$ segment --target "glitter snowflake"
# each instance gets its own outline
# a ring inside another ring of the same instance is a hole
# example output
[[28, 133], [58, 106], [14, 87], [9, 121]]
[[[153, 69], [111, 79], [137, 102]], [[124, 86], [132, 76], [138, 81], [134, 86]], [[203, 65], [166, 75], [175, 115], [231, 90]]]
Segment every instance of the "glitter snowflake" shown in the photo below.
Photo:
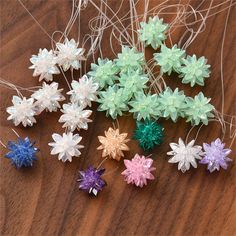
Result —
[[166, 36], [165, 34], [167, 30], [168, 26], [167, 24], [163, 23], [163, 19], [159, 19], [156, 15], [155, 17], [149, 17], [148, 23], [142, 22], [140, 23], [141, 27], [138, 31], [140, 35], [139, 34], [140, 41], [145, 42], [145, 46], [150, 45], [153, 47], [151, 48], [157, 49], [162, 43], [166, 38]]
[[196, 55], [192, 55], [194, 56], [187, 56], [187, 58], [183, 60], [183, 64], [185, 65], [181, 68], [181, 73], [180, 78], [181, 76], [183, 78], [182, 83], [186, 84], [189, 83], [190, 83], [191, 87], [192, 87], [196, 84], [203, 86], [204, 86], [204, 82], [205, 78], [208, 78], [210, 74], [210, 69], [209, 71], [210, 65], [206, 64], [208, 62], [207, 61], [204, 56], [203, 56], [198, 59], [197, 59]]
[[57, 64], [58, 62], [59, 66], [62, 66], [63, 70], [66, 71], [70, 68], [78, 70], [81, 66], [80, 61], [85, 60], [84, 53], [85, 50], [82, 48], [78, 48], [76, 41], [73, 39], [69, 40], [67, 39], [66, 38], [64, 43], [56, 43], [56, 46], [59, 51], [57, 53]]
[[79, 188], [84, 191], [89, 192], [87, 193], [92, 194], [95, 196], [97, 196], [98, 192], [102, 190], [106, 185], [106, 182], [100, 177], [104, 174], [105, 170], [106, 169], [97, 169], [91, 166], [89, 166], [87, 170], [78, 172], [80, 173], [80, 177], [77, 181], [79, 182]]
[[130, 140], [128, 139], [127, 138], [127, 133], [119, 133], [119, 129], [117, 129], [115, 130], [110, 127], [106, 132], [105, 130], [105, 136], [98, 136], [99, 142], [102, 144], [96, 149], [101, 150], [103, 150], [102, 155], [102, 157], [106, 157], [107, 156], [118, 161], [120, 160], [120, 158], [124, 156], [123, 150], [124, 151], [128, 151], [129, 149], [129, 147], [125, 144]]
[[40, 113], [45, 109], [50, 112], [56, 112], [58, 108], [60, 108], [61, 107], [59, 102], [60, 102], [66, 99], [65, 98], [61, 93], [63, 90], [64, 89], [58, 89], [58, 83], [54, 82], [50, 84], [47, 84], [44, 82], [43, 81], [42, 88], [33, 93], [33, 94], [30, 96], [36, 100], [35, 107], [35, 108], [38, 112], [36, 113]]
[[39, 49], [39, 51], [38, 55], [32, 55], [32, 58], [31, 56], [30, 60], [33, 65], [32, 65], [28, 68], [33, 69], [34, 69], [33, 77], [40, 76], [38, 81], [40, 81], [44, 79], [47, 81], [52, 81], [53, 79], [53, 74], [59, 74], [60, 72], [56, 65], [57, 61], [57, 59], [52, 50], [48, 51], [48, 50], [44, 48], [45, 49]]
[[181, 138], [179, 138], [178, 143], [170, 143], [170, 146], [172, 150], [166, 154], [169, 155], [174, 156], [170, 158], [168, 162], [171, 163], [178, 163], [178, 170], [180, 170], [184, 173], [186, 171], [190, 169], [190, 165], [191, 165], [195, 168], [197, 168], [197, 164], [196, 159], [202, 159], [203, 152], [202, 151], [202, 147], [197, 145], [194, 145], [195, 141], [196, 140], [193, 140], [187, 144], [185, 144]]
[[148, 78], [145, 74], [142, 74], [140, 70], [129, 70], [125, 73], [122, 73], [120, 74], [119, 83], [120, 81], [119, 86], [124, 88], [124, 94], [125, 92], [130, 99], [134, 94], [138, 94], [136, 93], [144, 90], [143, 89], [147, 88], [146, 83], [147, 83], [149, 79]]
[[172, 72], [176, 72], [179, 73], [185, 56], [185, 51], [177, 47], [177, 45], [175, 45], [171, 48], [166, 47], [163, 43], [161, 46], [161, 50], [159, 53], [155, 53], [154, 56], [154, 58], [157, 63], [161, 68], [161, 72], [164, 73], [168, 73], [169, 76]]
[[191, 121], [192, 125], [197, 125], [201, 122], [206, 125], [208, 124], [208, 119], [214, 117], [214, 116], [212, 113], [214, 106], [209, 103], [211, 99], [204, 96], [202, 92], [201, 92], [193, 98], [189, 97], [186, 98], [186, 108], [185, 113], [187, 118], [187, 122]]
[[148, 119], [153, 118], [155, 119], [160, 115], [158, 107], [158, 99], [157, 94], [148, 94], [146, 95], [142, 92], [138, 92], [134, 97], [129, 103], [129, 105], [133, 108], [129, 110], [131, 111], [130, 112], [134, 113], [134, 119], [135, 117], [138, 121], [142, 119]]
[[52, 155], [60, 154], [58, 156], [59, 161], [60, 160], [62, 160], [62, 162], [70, 161], [71, 163], [73, 155], [74, 156], [77, 157], [81, 155], [81, 152], [78, 150], [85, 147], [79, 144], [82, 139], [82, 137], [78, 134], [72, 135], [74, 134], [70, 132], [68, 133], [63, 133], [63, 135], [62, 136], [58, 134], [54, 133], [52, 136], [54, 142], [48, 144], [52, 147], [51, 154]]
[[98, 60], [97, 64], [92, 63], [91, 66], [91, 71], [87, 73], [90, 76], [99, 84], [100, 89], [102, 89], [108, 85], [113, 85], [115, 80], [119, 79], [118, 78], [116, 74], [118, 73], [118, 69], [116, 65], [110, 60], [107, 59], [107, 58], [103, 60], [100, 58], [98, 58]]
[[63, 128], [68, 128], [68, 130], [72, 132], [77, 129], [83, 129], [87, 130], [88, 128], [88, 123], [93, 121], [89, 119], [88, 119], [92, 113], [92, 111], [90, 110], [84, 110], [84, 107], [82, 106], [78, 106], [78, 105], [74, 103], [72, 104], [64, 104], [62, 109], [61, 112], [64, 113], [60, 118], [59, 121], [60, 123], [64, 123], [63, 126]]
[[230, 162], [233, 160], [227, 157], [231, 152], [233, 150], [229, 149], [224, 149], [225, 144], [221, 142], [222, 141], [218, 138], [214, 141], [210, 143], [212, 144], [203, 143], [204, 155], [203, 159], [199, 162], [202, 164], [206, 164], [208, 165], [207, 168], [211, 173], [216, 170], [219, 171], [220, 167], [226, 170], [228, 167], [228, 162]]
[[108, 116], [110, 115], [114, 120], [119, 115], [121, 116], [123, 113], [123, 111], [128, 111], [129, 109], [127, 103], [128, 103], [128, 99], [127, 94], [125, 94], [123, 89], [118, 87], [119, 86], [115, 85], [113, 86], [109, 86], [107, 90], [105, 91], [101, 91], [99, 94], [99, 98], [96, 102], [101, 103], [98, 108], [98, 111], [106, 111], [106, 115]]
[[97, 100], [97, 91], [99, 87], [98, 83], [95, 83], [92, 78], [89, 78], [85, 75], [78, 81], [73, 80], [71, 84], [72, 88], [73, 89], [66, 94], [72, 95], [71, 96], [71, 101], [74, 103], [78, 103], [83, 106], [91, 106], [91, 102]]
[[177, 87], [174, 91], [170, 90], [172, 89], [168, 87], [161, 93], [159, 93], [158, 100], [158, 108], [161, 114], [161, 116], [167, 119], [171, 118], [173, 120], [172, 121], [176, 122], [179, 116], [180, 117], [184, 117], [185, 115], [186, 104], [185, 103], [185, 98], [186, 98], [183, 91], [179, 91]]
[[134, 48], [130, 48], [127, 46], [122, 46], [122, 52], [120, 53], [118, 53], [118, 57], [119, 58], [115, 59], [116, 65], [122, 72], [126, 72], [128, 69], [132, 70], [141, 69], [144, 64], [144, 54], [141, 52], [136, 52], [138, 51]]
[[6, 119], [9, 120], [13, 120], [13, 122], [15, 125], [16, 126], [20, 124], [21, 122], [24, 127], [29, 126], [33, 126], [34, 123], [36, 123], [36, 121], [34, 117], [35, 113], [34, 108], [34, 99], [32, 98], [26, 99], [25, 97], [21, 98], [17, 96], [13, 96], [12, 102], [13, 104], [13, 106], [7, 108], [6, 111], [11, 115]]
[[164, 137], [163, 130], [164, 132], [164, 128], [160, 125], [155, 122], [155, 121], [150, 120], [146, 120], [143, 122], [137, 122], [137, 126], [133, 137], [134, 139], [139, 141], [139, 143], [140, 147], [144, 149], [144, 151], [146, 151], [154, 148], [156, 144], [157, 145], [160, 145], [162, 142]]
[[125, 179], [125, 181], [129, 184], [134, 184], [139, 187], [144, 187], [142, 186], [147, 185], [147, 180], [153, 180], [154, 178], [153, 174], [151, 172], [155, 170], [157, 168], [153, 167], [152, 168], [153, 160], [150, 158], [146, 158], [145, 156], [141, 156], [137, 154], [130, 160], [124, 160], [124, 165], [125, 163], [126, 169], [120, 174], [124, 175]]
[[36, 154], [39, 150], [38, 148], [34, 147], [35, 142], [31, 143], [31, 142], [28, 137], [24, 138], [26, 139], [18, 138], [18, 142], [9, 141], [7, 147], [10, 151], [4, 156], [7, 158], [11, 160], [12, 164], [16, 166], [17, 170], [18, 169], [22, 167], [31, 167], [36, 159]]

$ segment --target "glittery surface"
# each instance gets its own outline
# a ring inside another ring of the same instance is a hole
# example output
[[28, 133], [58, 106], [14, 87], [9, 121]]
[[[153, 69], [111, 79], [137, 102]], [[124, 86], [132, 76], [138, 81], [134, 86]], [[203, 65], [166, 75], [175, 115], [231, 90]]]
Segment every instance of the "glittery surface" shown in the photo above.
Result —
[[85, 60], [84, 53], [85, 49], [77, 47], [77, 42], [73, 39], [69, 40], [66, 38], [64, 42], [65, 43], [56, 43], [56, 46], [58, 50], [56, 53], [57, 53], [57, 63], [62, 67], [64, 71], [67, 71], [69, 68], [78, 70], [81, 66], [80, 61]]
[[81, 154], [80, 149], [84, 148], [84, 146], [79, 144], [82, 139], [82, 138], [79, 134], [75, 134], [75, 135], [71, 132], [67, 132], [69, 133], [63, 133], [62, 137], [60, 134], [54, 133], [52, 136], [54, 142], [49, 143], [48, 145], [52, 147], [51, 151], [51, 155], [55, 155], [58, 154], [58, 159], [62, 161], [63, 162], [69, 161], [70, 162], [72, 161], [72, 157], [79, 157]]
[[125, 144], [130, 140], [128, 139], [127, 138], [128, 133], [121, 133], [120, 135], [119, 129], [117, 129], [115, 130], [110, 127], [107, 132], [106, 130], [105, 132], [105, 136], [98, 136], [98, 138], [101, 144], [97, 149], [99, 150], [103, 150], [102, 155], [102, 157], [104, 157], [108, 156], [113, 159], [116, 159], [117, 161], [121, 160], [119, 159], [124, 156], [123, 150], [124, 151], [128, 151], [129, 149], [129, 147]]
[[184, 142], [181, 138], [179, 138], [178, 143], [170, 143], [170, 146], [172, 150], [166, 154], [169, 155], [174, 156], [170, 158], [168, 162], [171, 163], [178, 163], [178, 170], [181, 170], [183, 173], [190, 169], [190, 166], [193, 166], [195, 168], [197, 168], [197, 164], [196, 159], [201, 160], [202, 158], [203, 153], [202, 151], [202, 147], [198, 145], [193, 145], [195, 144], [195, 140], [193, 140], [190, 142], [186, 144]]
[[78, 172], [80, 173], [80, 177], [77, 181], [79, 182], [79, 187], [80, 189], [96, 196], [97, 195], [99, 191], [101, 191], [106, 184], [106, 182], [100, 177], [104, 174], [105, 170], [106, 169], [97, 169], [91, 166], [86, 169], [88, 170]]
[[39, 49], [39, 51], [38, 55], [32, 55], [32, 58], [31, 56], [30, 60], [33, 65], [32, 65], [28, 68], [33, 69], [34, 69], [33, 75], [34, 77], [39, 76], [39, 81], [43, 80], [44, 79], [47, 81], [52, 81], [53, 79], [53, 75], [55, 74], [59, 74], [60, 72], [60, 71], [56, 65], [57, 61], [57, 57], [54, 54], [52, 50], [48, 51], [45, 47], [44, 49]]
[[159, 145], [162, 143], [164, 136], [164, 132], [163, 134], [164, 128], [160, 125], [155, 122], [157, 121], [148, 120], [143, 121], [145, 122], [137, 122], [136, 127], [133, 138], [136, 140], [140, 141], [139, 142], [140, 147], [144, 149], [145, 151], [148, 150], [152, 149], [156, 146], [154, 145]]
[[144, 187], [142, 186], [147, 185], [147, 180], [153, 180], [154, 178], [153, 174], [151, 172], [157, 168], [153, 167], [152, 168], [153, 160], [150, 158], [146, 158], [145, 156], [141, 156], [137, 154], [136, 154], [133, 159], [129, 160], [124, 160], [124, 165], [125, 163], [126, 169], [120, 174], [124, 175], [125, 179], [125, 180], [129, 185], [130, 183], [134, 184], [139, 187]]
[[219, 139], [219, 138], [214, 141], [210, 143], [212, 144], [203, 143], [203, 148], [205, 152], [205, 154], [203, 158], [200, 162], [202, 164], [207, 164], [207, 169], [211, 172], [218, 170], [219, 172], [220, 167], [224, 169], [227, 169], [228, 167], [228, 163], [232, 161], [233, 160], [227, 157], [231, 152], [233, 150], [229, 149], [224, 149], [225, 144]]
[[175, 45], [171, 48], [166, 47], [163, 43], [161, 46], [161, 51], [158, 53], [154, 53], [154, 58], [157, 63], [161, 68], [161, 72], [164, 73], [168, 73], [169, 76], [172, 72], [176, 72], [179, 73], [181, 69], [183, 61], [183, 59], [185, 56], [185, 51], [177, 47], [177, 45]]
[[24, 127], [29, 126], [33, 126], [34, 123], [36, 123], [36, 119], [34, 117], [35, 113], [34, 106], [34, 100], [35, 99], [31, 98], [28, 99], [24, 97], [22, 98], [17, 96], [13, 96], [12, 100], [13, 106], [7, 107], [6, 111], [11, 115], [6, 119], [8, 120], [12, 120], [16, 127], [17, 126], [18, 126], [21, 122]]
[[155, 49], [157, 49], [163, 42], [166, 38], [167, 37], [165, 33], [167, 31], [168, 25], [164, 23], [163, 24], [163, 19], [159, 19], [156, 15], [155, 17], [149, 17], [149, 19], [147, 23], [143, 22], [140, 23], [141, 29], [138, 30], [139, 34], [139, 38], [143, 43], [144, 41], [146, 46], [150, 45]]
[[34, 143], [35, 142], [31, 143], [28, 137], [24, 138], [26, 139], [18, 138], [18, 142], [9, 141], [7, 147], [10, 151], [5, 156], [5, 157], [10, 159], [13, 165], [15, 165], [17, 169], [21, 168], [22, 167], [29, 167], [33, 165], [33, 163], [36, 159], [36, 154], [39, 150], [38, 148], [34, 147]]

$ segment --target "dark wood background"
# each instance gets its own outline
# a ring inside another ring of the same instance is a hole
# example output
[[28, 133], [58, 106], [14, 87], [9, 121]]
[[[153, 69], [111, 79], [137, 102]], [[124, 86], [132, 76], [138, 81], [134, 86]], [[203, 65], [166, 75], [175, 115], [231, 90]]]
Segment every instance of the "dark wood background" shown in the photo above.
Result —
[[[41, 151], [38, 156], [38, 162], [30, 169], [24, 169], [17, 171], [3, 155], [7, 152], [1, 145], [1, 190], [0, 194], [1, 235], [223, 235], [231, 236], [236, 234], [236, 167], [234, 162], [227, 171], [214, 172], [210, 175], [202, 165], [183, 174], [177, 170], [177, 165], [168, 164], [166, 153], [169, 149], [168, 144], [172, 141], [176, 142], [179, 137], [185, 138], [190, 126], [181, 120], [176, 124], [166, 121], [159, 121], [164, 125], [166, 137], [162, 145], [153, 150], [154, 165], [156, 169], [155, 174], [156, 179], [142, 189], [127, 185], [120, 174], [124, 167], [122, 162], [108, 161], [104, 164], [108, 171], [105, 176], [108, 186], [95, 198], [89, 196], [85, 193], [80, 191], [76, 182], [78, 171], [85, 168], [90, 164], [98, 164], [101, 160], [101, 152], [96, 150], [98, 143], [97, 136], [102, 135], [107, 128], [112, 125], [112, 120], [105, 117], [104, 113], [94, 112], [93, 117], [94, 122], [89, 125], [89, 131], [81, 133], [85, 147], [80, 158], [74, 158], [72, 163], [63, 163], [57, 160], [56, 156], [51, 156], [48, 144], [51, 140], [51, 136], [53, 132], [63, 133], [63, 129], [57, 121], [60, 113], [45, 113], [39, 116], [36, 125], [31, 128], [16, 127], [15, 130], [23, 137], [27, 136], [36, 141]], [[16, 0], [1, 0], [1, 78], [24, 87], [34, 86], [38, 85], [38, 79], [32, 77], [32, 71], [28, 69], [30, 64], [29, 59], [40, 48], [50, 48], [50, 40]], [[188, 95], [196, 95], [201, 89], [208, 97], [212, 97], [212, 102], [219, 111], [221, 107], [220, 52], [227, 10], [207, 19], [207, 28], [188, 49], [188, 54], [205, 55], [212, 66], [212, 73], [204, 88], [197, 87], [191, 90], [188, 85], [183, 86], [178, 78], [167, 79], [167, 83], [173, 88], [177, 86], [185, 90]], [[230, 12], [224, 47], [223, 63], [224, 69], [225, 113], [235, 115], [236, 111], [236, 69], [235, 65], [236, 45], [236, 9], [233, 5]], [[66, 0], [24, 0], [23, 2], [49, 34], [58, 29], [63, 30], [69, 18], [71, 9], [71, 2]], [[14, 91], [1, 87], [0, 95], [1, 107], [1, 121], [0, 138], [5, 144], [9, 140], [15, 140], [16, 136], [11, 130], [13, 124], [7, 121], [6, 107], [11, 106], [11, 99]], [[202, 130], [198, 139], [198, 143], [209, 142], [221, 136], [220, 124], [212, 123]], [[135, 125], [134, 121], [130, 116], [119, 119], [121, 132], [128, 132], [131, 138]], [[82, 18], [82, 34], [86, 33], [88, 19], [97, 13], [92, 6], [87, 8]], [[134, 140], [130, 142], [130, 151], [126, 157], [130, 158], [136, 153], [143, 153]], [[109, 0], [109, 4], [116, 10], [119, 1]], [[123, 14], [129, 10], [128, 1], [124, 1]], [[207, 0], [202, 3], [201, 9], [206, 8], [211, 1]], [[60, 82], [61, 86], [65, 85], [61, 76], [57, 76], [55, 80]], [[176, 33], [176, 41], [180, 38], [182, 32], [180, 28]], [[165, 1], [151, 0], [151, 6]], [[190, 2], [194, 6], [199, 5], [200, 1], [194, 0]], [[231, 158], [235, 160], [235, 142]], [[212, 4], [220, 4], [221, 0], [215, 0]], [[108, 38], [104, 37], [104, 45], [108, 44]], [[165, 21], [171, 20], [171, 16], [165, 16]], [[225, 141], [230, 144], [228, 132]], [[144, 11], [141, 3], [138, 11]], [[169, 3], [175, 3], [180, 1], [169, 1]], [[106, 51], [108, 57], [111, 52]], [[96, 111], [96, 104], [92, 108]], [[26, 92], [25, 96], [31, 95]]]

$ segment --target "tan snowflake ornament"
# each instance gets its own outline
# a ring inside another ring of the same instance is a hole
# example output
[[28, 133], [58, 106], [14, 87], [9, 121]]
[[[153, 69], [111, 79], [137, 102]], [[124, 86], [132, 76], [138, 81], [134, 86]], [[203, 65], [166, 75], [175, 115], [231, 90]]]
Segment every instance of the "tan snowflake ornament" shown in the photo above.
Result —
[[101, 144], [97, 149], [99, 150], [103, 150], [102, 155], [102, 157], [108, 157], [116, 160], [119, 161], [124, 155], [123, 151], [128, 151], [129, 149], [129, 147], [125, 144], [130, 140], [128, 139], [127, 138], [128, 133], [121, 133], [120, 135], [119, 129], [112, 129], [111, 127], [106, 131], [105, 132], [105, 136], [98, 136], [98, 138]]

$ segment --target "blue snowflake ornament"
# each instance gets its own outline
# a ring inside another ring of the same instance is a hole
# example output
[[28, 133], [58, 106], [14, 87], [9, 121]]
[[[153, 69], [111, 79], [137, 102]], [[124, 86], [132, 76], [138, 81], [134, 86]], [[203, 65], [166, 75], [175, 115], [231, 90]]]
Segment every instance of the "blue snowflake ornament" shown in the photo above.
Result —
[[9, 141], [7, 145], [7, 147], [10, 151], [5, 155], [5, 157], [10, 159], [13, 165], [18, 169], [22, 167], [30, 167], [33, 165], [33, 161], [37, 160], [36, 158], [36, 154], [39, 150], [38, 148], [34, 147], [35, 142], [31, 143], [31, 142], [27, 136], [25, 139], [23, 139], [19, 137], [18, 140], [18, 142]]

